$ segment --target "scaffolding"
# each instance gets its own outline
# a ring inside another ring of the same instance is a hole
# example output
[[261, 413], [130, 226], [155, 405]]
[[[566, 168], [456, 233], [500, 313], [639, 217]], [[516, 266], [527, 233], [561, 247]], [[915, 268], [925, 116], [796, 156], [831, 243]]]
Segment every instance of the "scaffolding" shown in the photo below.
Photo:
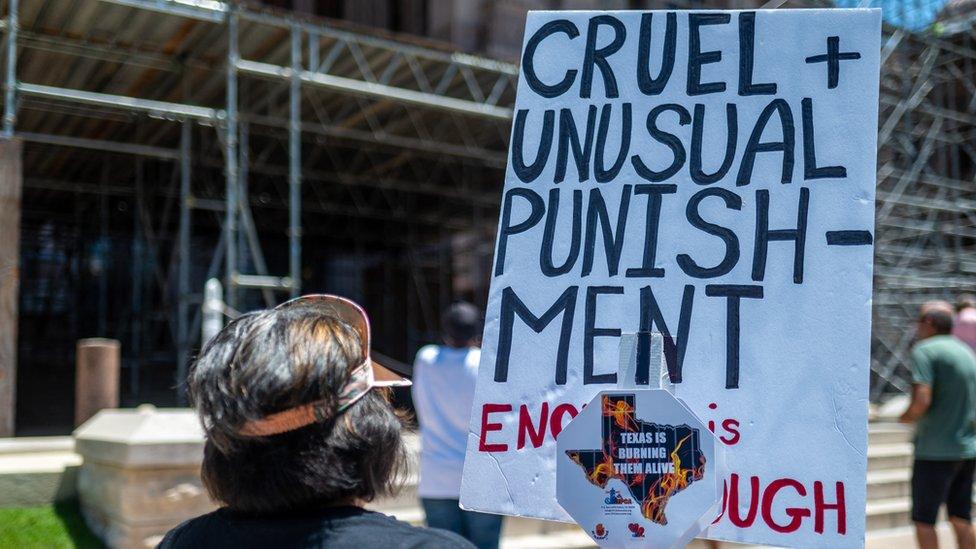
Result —
[[[441, 45], [354, 32], [340, 24], [221, 2], [152, 0], [9, 0], [6, 7], [4, 135], [24, 140], [25, 244], [43, 243], [56, 224], [87, 223], [94, 212], [102, 237], [118, 227], [120, 214], [110, 210], [110, 197], [124, 197], [116, 209], [132, 210], [129, 295], [117, 308], [106, 302], [112, 290], [107, 265], [99, 268], [97, 331], [123, 339], [128, 394], [140, 399], [140, 373], [145, 362], [176, 362], [175, 380], [182, 380], [199, 332], [203, 280], [221, 275], [229, 310], [272, 304], [302, 290], [303, 258], [320, 259], [329, 242], [341, 241], [381, 270], [379, 286], [406, 296], [406, 303], [386, 307], [398, 297], [381, 294], [375, 316], [406, 316], [406, 350], [436, 336], [438, 312], [454, 295], [453, 273], [463, 270], [450, 250], [464, 237], [489, 241], [497, 209], [497, 189], [503, 167], [518, 70], [513, 65], [451, 51]], [[36, 279], [25, 273], [26, 313], [59, 300], [33, 286], [46, 276], [42, 271]], [[486, 293], [485, 280], [474, 280], [468, 292], [472, 298]], [[475, 261], [490, 261], [490, 249], [473, 248]], [[107, 327], [108, 308], [124, 325]], [[209, 237], [196, 257], [190, 250]]]
[[[23, 275], [22, 311], [39, 316], [33, 327], [42, 331], [50, 310], [82, 302], [93, 318], [74, 319], [67, 330], [122, 338], [129, 396], [140, 401], [144, 364], [177, 364], [168, 374], [181, 381], [198, 341], [202, 285], [208, 277], [222, 276], [227, 306], [242, 310], [298, 294], [311, 276], [317, 288], [336, 285], [403, 327], [377, 335], [383, 351], [401, 359], [436, 334], [438, 311], [459, 293], [483, 303], [518, 72], [516, 65], [453, 51], [439, 43], [356, 28], [342, 23], [216, 0], [6, 0], [2, 134], [24, 140], [24, 234], [38, 279]], [[973, 19], [963, 11], [919, 31], [886, 24], [883, 38], [876, 243], [872, 399], [906, 388], [906, 360], [917, 305], [927, 299], [952, 297], [976, 281], [974, 188], [976, 97]], [[60, 294], [41, 281], [84, 271], [95, 281], [94, 297]], [[75, 256], [54, 244], [65, 226], [84, 227], [92, 236]], [[342, 280], [344, 270], [319, 264], [355, 265], [358, 281]], [[764, 6], [718, 5], [708, 7], [806, 7], [774, 0]], [[22, 337], [21, 356], [45, 356], [42, 342], [25, 352]], [[121, 287], [129, 288], [124, 300], [109, 297]]]
[[910, 387], [908, 352], [914, 340], [914, 327], [920, 305], [927, 300], [944, 299], [954, 303], [961, 293], [976, 291], [976, 112], [976, 37], [974, 12], [949, 4], [940, 19], [928, 25], [917, 24], [912, 14], [925, 8], [924, 2], [904, 2], [901, 12], [886, 11], [885, 16], [910, 28], [886, 26], [883, 41], [879, 124], [872, 360], [872, 400], [876, 401], [891, 391], [907, 392]]

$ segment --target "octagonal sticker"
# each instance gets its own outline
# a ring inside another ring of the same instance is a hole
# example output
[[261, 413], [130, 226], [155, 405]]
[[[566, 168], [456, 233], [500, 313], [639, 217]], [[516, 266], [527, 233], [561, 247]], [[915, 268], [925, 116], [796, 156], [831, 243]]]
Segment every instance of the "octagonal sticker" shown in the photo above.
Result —
[[557, 438], [557, 501], [601, 547], [682, 547], [703, 531], [718, 514], [726, 474], [723, 446], [691, 410], [666, 390], [635, 389], [600, 392], [566, 427]]

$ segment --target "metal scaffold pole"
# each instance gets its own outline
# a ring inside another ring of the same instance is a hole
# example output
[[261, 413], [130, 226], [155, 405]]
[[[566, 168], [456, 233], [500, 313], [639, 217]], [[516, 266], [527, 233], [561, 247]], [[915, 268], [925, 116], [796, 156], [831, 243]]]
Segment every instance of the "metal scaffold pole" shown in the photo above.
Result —
[[16, 121], [16, 91], [18, 83], [16, 78], [17, 42], [19, 27], [18, 13], [19, 9], [19, 0], [9, 0], [9, 11], [6, 23], [7, 27], [6, 56], [5, 97], [3, 128], [3, 136], [8, 139], [13, 137]]
[[146, 229], [143, 222], [143, 216], [145, 205], [144, 178], [144, 165], [142, 157], [135, 160], [135, 195], [132, 209], [133, 215], [132, 239], [131, 290], [130, 304], [131, 308], [131, 318], [130, 323], [131, 335], [128, 365], [129, 369], [129, 390], [131, 395], [138, 396], [140, 389], [140, 376], [143, 359], [143, 348], [144, 330], [147, 324], [144, 318], [143, 287], [145, 282], [144, 277], [147, 260], [145, 233]]
[[192, 121], [184, 120], [181, 129], [180, 154], [180, 206], [179, 229], [178, 300], [177, 333], [178, 344], [176, 381], [178, 404], [186, 405], [186, 378], [189, 359], [189, 294], [190, 262], [191, 188], [191, 157]]
[[250, 146], [249, 126], [247, 120], [239, 120], [237, 126], [238, 130], [237, 149], [237, 186], [236, 201], [237, 207], [236, 220], [237, 238], [234, 244], [237, 263], [235, 279], [235, 286], [243, 289], [240, 280], [241, 272], [250, 272], [253, 256], [249, 258], [246, 246], [250, 238], [248, 218], [250, 210], [249, 201], [249, 180]]
[[225, 279], [226, 305], [231, 308], [236, 308], [236, 290], [234, 278], [237, 268], [236, 239], [238, 203], [237, 193], [238, 187], [238, 142], [238, 115], [237, 64], [239, 60], [238, 39], [238, 30], [239, 18], [236, 10], [232, 8], [227, 14], [228, 34], [228, 49], [226, 85], [225, 153], [224, 157], [226, 176], [225, 217], [224, 228], [226, 245], [225, 254]]
[[301, 287], [301, 127], [300, 105], [301, 99], [301, 28], [294, 24], [291, 28], [291, 69], [289, 98], [290, 102], [289, 119], [289, 271], [291, 282], [291, 297], [299, 296]]

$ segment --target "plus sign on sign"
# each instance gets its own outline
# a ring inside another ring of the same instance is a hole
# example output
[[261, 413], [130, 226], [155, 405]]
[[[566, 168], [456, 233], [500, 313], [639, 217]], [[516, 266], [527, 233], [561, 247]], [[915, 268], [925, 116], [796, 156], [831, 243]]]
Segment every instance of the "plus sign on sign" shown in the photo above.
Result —
[[864, 540], [881, 16], [880, 9], [531, 12], [527, 18], [477, 383], [459, 500], [466, 509], [559, 520], [570, 518], [556, 502], [556, 441], [563, 429], [597, 393], [629, 383], [648, 386], [647, 370], [618, 380], [618, 348], [622, 334], [661, 333], [672, 392], [712, 429], [728, 451], [725, 504], [707, 535], [716, 539], [779, 546], [862, 547]]
[[644, 547], [665, 548], [682, 547], [701, 532], [718, 516], [726, 471], [721, 443], [691, 411], [666, 391], [643, 389], [601, 392], [561, 433], [556, 446], [556, 498], [560, 506], [602, 547]]

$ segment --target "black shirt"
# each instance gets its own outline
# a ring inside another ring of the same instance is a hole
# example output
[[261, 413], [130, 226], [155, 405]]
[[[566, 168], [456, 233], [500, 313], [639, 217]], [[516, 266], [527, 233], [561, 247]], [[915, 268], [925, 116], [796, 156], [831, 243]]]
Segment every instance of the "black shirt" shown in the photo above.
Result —
[[437, 529], [415, 527], [386, 515], [356, 507], [324, 507], [296, 513], [273, 515], [245, 515], [223, 508], [185, 522], [167, 533], [158, 547], [162, 549], [195, 548], [199, 547], [241, 549], [250, 547], [356, 549], [379, 547], [384, 549], [405, 548], [468, 549], [475, 547], [470, 542], [453, 533]]

